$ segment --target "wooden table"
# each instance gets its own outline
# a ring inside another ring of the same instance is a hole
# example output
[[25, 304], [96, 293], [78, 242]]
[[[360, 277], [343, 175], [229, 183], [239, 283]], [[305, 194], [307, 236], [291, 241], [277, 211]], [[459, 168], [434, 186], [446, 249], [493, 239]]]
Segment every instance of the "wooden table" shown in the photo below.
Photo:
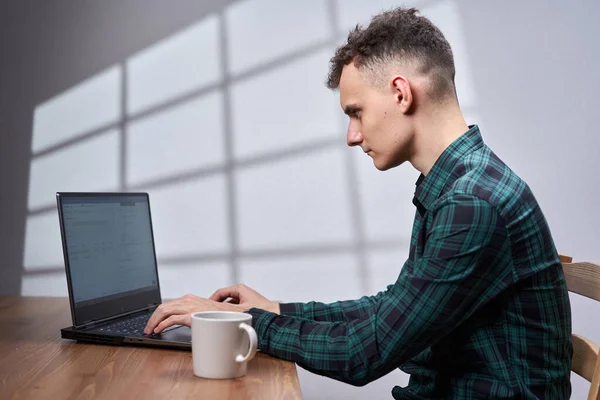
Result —
[[295, 364], [258, 353], [248, 366], [246, 377], [229, 380], [210, 380], [193, 376], [191, 352], [187, 351], [78, 343], [60, 338], [60, 328], [71, 325], [69, 304], [67, 298], [56, 298], [0, 296], [0, 399], [162, 399], [302, 399]]

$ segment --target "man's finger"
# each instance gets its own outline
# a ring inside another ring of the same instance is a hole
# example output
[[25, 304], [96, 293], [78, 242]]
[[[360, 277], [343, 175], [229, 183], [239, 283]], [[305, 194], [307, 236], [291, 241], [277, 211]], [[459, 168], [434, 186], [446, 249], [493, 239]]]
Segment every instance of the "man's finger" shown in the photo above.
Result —
[[160, 333], [165, 329], [171, 326], [176, 325], [185, 325], [190, 326], [189, 320], [190, 316], [186, 314], [184, 315], [172, 315], [164, 320], [160, 323], [153, 329], [154, 333]]
[[177, 302], [180, 300], [174, 300], [176, 301], [161, 304], [154, 312], [148, 321], [143, 333], [150, 334], [159, 323], [174, 314], [180, 313], [178, 309], [180, 308]]
[[162, 319], [161, 317], [163, 308], [163, 303], [156, 308], [151, 316], [147, 322], [147, 326], [143, 329], [145, 334], [150, 334], [156, 326]]
[[229, 296], [223, 294], [226, 293], [229, 288], [221, 288], [212, 294], [209, 298], [209, 300], [215, 301], [219, 302], [222, 301], [228, 297]]
[[224, 288], [217, 290], [209, 299], [213, 301], [220, 302], [221, 302], [230, 297], [235, 298], [239, 298], [239, 293], [234, 285], [233, 287]]

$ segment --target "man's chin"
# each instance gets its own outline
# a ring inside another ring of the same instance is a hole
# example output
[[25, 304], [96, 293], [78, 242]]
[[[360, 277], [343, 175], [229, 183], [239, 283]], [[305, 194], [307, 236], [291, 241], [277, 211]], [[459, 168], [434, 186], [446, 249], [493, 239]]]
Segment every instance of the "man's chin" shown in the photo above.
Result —
[[404, 162], [394, 163], [383, 163], [373, 160], [374, 166], [380, 171], [386, 171], [393, 168], [398, 166], [402, 164]]

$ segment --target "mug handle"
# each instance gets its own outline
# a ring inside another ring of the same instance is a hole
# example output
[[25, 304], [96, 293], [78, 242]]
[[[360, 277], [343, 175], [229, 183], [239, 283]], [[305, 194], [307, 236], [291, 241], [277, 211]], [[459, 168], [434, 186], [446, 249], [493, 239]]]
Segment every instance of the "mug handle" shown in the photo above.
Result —
[[235, 361], [241, 363], [250, 360], [255, 356], [257, 349], [257, 336], [255, 331], [252, 327], [245, 323], [240, 323], [239, 328], [241, 330], [245, 330], [248, 335], [250, 344], [248, 353], [244, 356], [240, 355], [237, 355]]

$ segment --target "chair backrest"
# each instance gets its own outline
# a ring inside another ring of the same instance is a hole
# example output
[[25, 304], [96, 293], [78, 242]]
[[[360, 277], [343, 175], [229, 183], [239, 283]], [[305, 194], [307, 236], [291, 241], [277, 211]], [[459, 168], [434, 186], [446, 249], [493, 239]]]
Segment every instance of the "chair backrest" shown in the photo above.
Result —
[[[590, 390], [588, 394], [588, 400], [600, 400], [600, 365], [599, 348], [593, 341], [573, 333], [572, 338], [573, 350], [572, 371], [579, 375], [591, 383]], [[561, 255], [560, 258], [562, 263], [568, 290], [600, 302], [600, 265], [587, 262], [580, 262], [572, 263], [571, 257]]]
[[564, 255], [559, 254], [559, 258], [562, 264], [563, 263], [572, 263], [572, 257]]

